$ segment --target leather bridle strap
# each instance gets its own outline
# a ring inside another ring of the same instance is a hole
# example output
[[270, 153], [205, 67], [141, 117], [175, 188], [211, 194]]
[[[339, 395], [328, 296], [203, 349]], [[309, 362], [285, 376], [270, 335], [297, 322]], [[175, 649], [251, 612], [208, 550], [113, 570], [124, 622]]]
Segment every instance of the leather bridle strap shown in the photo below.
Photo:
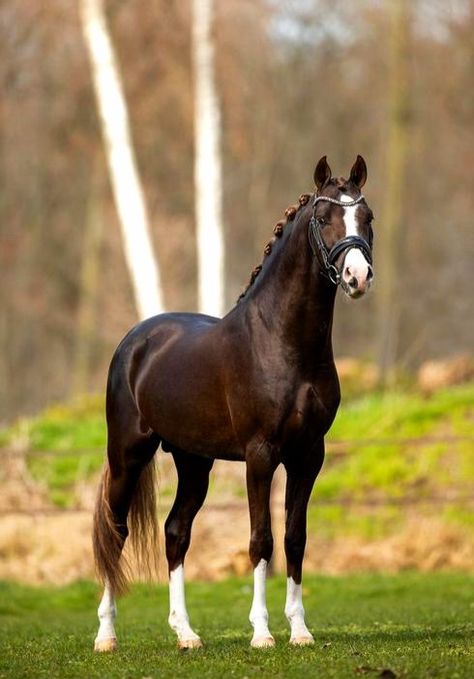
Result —
[[340, 201], [336, 199], [325, 196], [315, 196], [313, 203], [313, 210], [309, 225], [308, 235], [311, 248], [314, 256], [318, 257], [323, 267], [321, 273], [331, 281], [336, 286], [340, 284], [341, 280], [341, 273], [335, 264], [339, 256], [345, 251], [352, 248], [360, 249], [370, 265], [372, 265], [372, 253], [370, 244], [362, 237], [354, 235], [348, 236], [336, 242], [331, 249], [327, 247], [322, 237], [321, 230], [322, 223], [315, 217], [315, 211], [317, 203], [321, 201], [326, 201], [344, 207], [354, 206], [364, 200], [364, 196], [360, 195], [357, 199], [348, 202]]

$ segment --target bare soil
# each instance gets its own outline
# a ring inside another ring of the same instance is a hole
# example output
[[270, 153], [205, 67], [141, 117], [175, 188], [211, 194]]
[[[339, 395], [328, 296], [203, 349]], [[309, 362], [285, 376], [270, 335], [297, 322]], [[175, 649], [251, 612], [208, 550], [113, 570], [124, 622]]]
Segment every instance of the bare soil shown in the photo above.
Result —
[[[95, 484], [87, 484], [78, 489], [79, 509], [60, 512], [49, 504], [46, 493], [29, 479], [21, 462], [15, 461], [7, 474], [4, 468], [0, 498], [0, 578], [35, 584], [49, 583], [64, 584], [79, 579], [94, 578], [91, 544], [91, 529]], [[332, 574], [366, 571], [396, 572], [407, 569], [430, 571], [446, 569], [474, 570], [474, 541], [472, 535], [455, 525], [448, 525], [436, 518], [421, 518], [415, 507], [407, 512], [407, 518], [401, 531], [394, 535], [373, 540], [356, 537], [341, 536], [330, 540], [309, 534], [305, 564], [306, 570]], [[195, 520], [191, 547], [186, 562], [187, 577], [191, 579], [216, 580], [232, 575], [242, 575], [251, 571], [247, 554], [249, 527], [247, 504], [244, 495], [244, 465], [220, 462], [215, 465], [208, 501]], [[284, 572], [283, 535], [283, 479], [281, 474], [276, 477], [272, 503], [273, 525], [275, 540], [274, 571]], [[160, 484], [164, 490], [158, 506], [161, 526], [171, 505], [174, 471], [170, 460], [165, 458], [160, 465]], [[166, 564], [162, 543], [159, 580], [166, 579]]]

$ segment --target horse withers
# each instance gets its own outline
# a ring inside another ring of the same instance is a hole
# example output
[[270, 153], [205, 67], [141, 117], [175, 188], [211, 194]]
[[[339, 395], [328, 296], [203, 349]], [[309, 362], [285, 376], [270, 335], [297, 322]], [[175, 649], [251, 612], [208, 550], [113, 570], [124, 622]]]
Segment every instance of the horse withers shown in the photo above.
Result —
[[193, 520], [205, 500], [211, 468], [215, 458], [245, 462], [251, 529], [249, 552], [254, 574], [254, 591], [250, 614], [253, 648], [275, 645], [269, 629], [265, 592], [266, 573], [273, 547], [269, 502], [272, 477], [278, 465], [283, 464], [287, 472], [285, 546], [287, 565], [287, 592], [285, 610], [291, 629], [290, 644], [301, 645], [315, 643], [305, 623], [302, 599], [302, 563], [305, 549], [307, 503], [324, 458], [324, 437], [333, 422], [341, 398], [332, 347], [333, 310], [338, 284], [350, 299], [365, 295], [372, 281], [372, 213], [361, 193], [367, 174], [365, 161], [358, 155], [348, 178], [333, 178], [325, 156], [318, 162], [314, 174], [316, 192], [301, 195], [297, 205], [286, 209], [286, 218], [275, 225], [273, 239], [265, 246], [263, 263], [253, 271], [250, 282], [232, 310], [222, 319], [192, 313], [166, 313], [141, 322], [129, 332], [117, 348], [109, 369], [106, 402], [108, 460], [102, 477], [94, 519], [94, 552], [97, 569], [106, 589], [99, 607], [100, 625], [94, 648], [102, 652], [116, 648], [115, 597], [127, 587], [122, 551], [128, 533], [143, 562], [149, 565], [156, 555], [155, 453], [159, 445], [173, 456], [178, 476], [176, 498], [165, 524], [166, 553], [169, 569], [170, 608], [169, 623], [176, 633], [179, 648], [198, 648], [203, 644], [190, 625], [185, 603], [183, 562], [189, 546]]

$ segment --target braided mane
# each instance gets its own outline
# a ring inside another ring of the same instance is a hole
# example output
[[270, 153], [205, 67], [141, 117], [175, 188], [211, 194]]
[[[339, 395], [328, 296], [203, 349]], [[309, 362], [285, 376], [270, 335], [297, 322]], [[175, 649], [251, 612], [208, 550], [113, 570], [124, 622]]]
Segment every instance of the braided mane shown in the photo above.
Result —
[[308, 203], [311, 197], [311, 194], [301, 194], [298, 200], [298, 204], [290, 206], [285, 210], [285, 219], [282, 219], [277, 222], [273, 230], [274, 235], [271, 239], [265, 246], [263, 252], [263, 262], [254, 268], [251, 274], [249, 282], [237, 299], [237, 303], [244, 297], [262, 269], [265, 259], [271, 254], [274, 243], [282, 236], [285, 226], [290, 222], [294, 220], [298, 211]]

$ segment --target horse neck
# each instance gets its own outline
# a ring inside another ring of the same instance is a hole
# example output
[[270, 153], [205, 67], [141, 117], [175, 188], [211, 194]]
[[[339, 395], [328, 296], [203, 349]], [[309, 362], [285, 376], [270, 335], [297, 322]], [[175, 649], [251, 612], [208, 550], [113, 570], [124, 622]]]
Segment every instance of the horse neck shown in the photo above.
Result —
[[283, 345], [290, 351], [311, 362], [332, 360], [332, 325], [336, 288], [320, 275], [320, 263], [313, 255], [308, 240], [308, 226], [309, 214], [306, 209], [294, 222], [287, 226], [286, 233], [266, 262], [253, 287], [249, 290], [248, 299], [244, 299], [247, 321], [254, 330], [272, 336], [272, 341]]

